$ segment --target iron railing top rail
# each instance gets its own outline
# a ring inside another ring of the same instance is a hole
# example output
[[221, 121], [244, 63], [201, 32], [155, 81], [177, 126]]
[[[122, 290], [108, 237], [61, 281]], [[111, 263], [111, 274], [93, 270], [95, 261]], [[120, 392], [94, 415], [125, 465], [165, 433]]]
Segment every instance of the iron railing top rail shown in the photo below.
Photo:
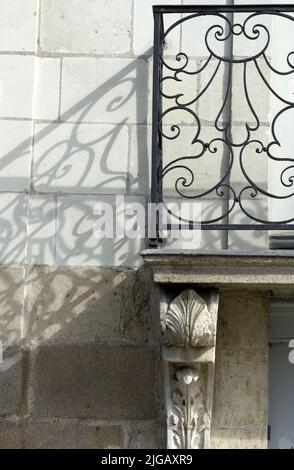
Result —
[[206, 12], [211, 13], [216, 11], [219, 12], [231, 13], [240, 12], [251, 12], [264, 11], [271, 12], [280, 11], [289, 12], [294, 11], [294, 5], [286, 4], [263, 4], [241, 5], [219, 5], [215, 4], [207, 5], [204, 4], [200, 5], [153, 5], [153, 13], [164, 13], [168, 14], [181, 13], [185, 13]]

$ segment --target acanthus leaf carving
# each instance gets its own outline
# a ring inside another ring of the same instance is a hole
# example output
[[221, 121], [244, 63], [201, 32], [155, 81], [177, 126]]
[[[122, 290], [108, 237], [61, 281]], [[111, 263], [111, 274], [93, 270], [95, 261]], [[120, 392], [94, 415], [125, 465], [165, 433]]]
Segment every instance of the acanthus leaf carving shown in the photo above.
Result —
[[216, 316], [214, 310], [209, 308], [205, 300], [192, 289], [186, 289], [170, 303], [166, 316], [166, 323], [165, 342], [172, 345], [184, 347], [212, 347], [215, 345], [216, 323]]
[[188, 367], [184, 367], [176, 370], [176, 377], [177, 381], [172, 383], [172, 406], [169, 420], [169, 424], [173, 448], [184, 449], [198, 449], [203, 448], [204, 442], [204, 433], [207, 420], [206, 416], [206, 412], [203, 395], [201, 389], [202, 384], [200, 374], [196, 369]]

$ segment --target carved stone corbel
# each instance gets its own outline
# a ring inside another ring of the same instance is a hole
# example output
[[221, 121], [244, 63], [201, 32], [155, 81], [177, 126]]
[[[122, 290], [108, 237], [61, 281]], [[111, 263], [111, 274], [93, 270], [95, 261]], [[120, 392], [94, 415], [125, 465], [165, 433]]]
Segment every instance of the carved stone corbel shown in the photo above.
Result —
[[192, 289], [187, 289], [169, 303], [163, 301], [165, 313], [161, 311], [161, 318], [164, 335], [163, 355], [165, 372], [165, 395], [167, 419], [167, 448], [192, 449], [209, 448], [210, 442], [211, 417], [213, 390], [216, 333], [218, 306], [218, 294], [214, 289], [207, 293], [204, 298]]

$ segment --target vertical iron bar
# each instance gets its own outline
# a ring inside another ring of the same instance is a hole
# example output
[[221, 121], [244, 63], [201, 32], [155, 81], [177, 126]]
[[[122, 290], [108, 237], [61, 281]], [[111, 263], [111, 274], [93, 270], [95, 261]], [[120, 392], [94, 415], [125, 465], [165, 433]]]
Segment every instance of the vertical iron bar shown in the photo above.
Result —
[[[230, 128], [229, 135], [231, 142], [232, 140], [232, 95], [233, 73], [233, 65], [230, 61], [225, 64], [224, 81], [230, 80], [230, 86], [228, 98], [224, 112], [224, 121], [227, 126], [228, 124]], [[229, 149], [224, 148], [224, 154], [222, 164], [222, 170], [225, 174], [227, 172], [230, 162], [230, 153]], [[224, 55], [228, 57], [232, 60], [233, 58], [233, 35], [232, 33], [229, 39], [227, 45], [225, 45]], [[228, 230], [222, 232], [221, 239], [221, 249], [228, 249], [229, 239], [229, 234]], [[228, 189], [226, 192], [226, 198], [223, 204], [224, 212], [228, 212], [230, 204], [230, 200], [229, 199], [230, 195]], [[234, 13], [229, 13], [225, 15], [233, 28], [234, 21]], [[227, 0], [226, 5], [234, 7], [234, 0]], [[223, 184], [230, 185], [230, 172]], [[223, 224], [228, 225], [229, 223], [229, 214], [223, 220]], [[224, 82], [224, 90], [225, 90], [226, 84]]]
[[[159, 174], [160, 166], [161, 140], [159, 137], [159, 128], [160, 110], [161, 106], [160, 101], [160, 52], [162, 48], [161, 43], [161, 33], [162, 15], [159, 11], [154, 11], [154, 34], [153, 57], [153, 92], [152, 115], [152, 165], [151, 198], [151, 203], [157, 205], [160, 199], [159, 188]], [[158, 212], [158, 208], [156, 208], [155, 219], [150, 221], [152, 225], [152, 233], [154, 230], [154, 221], [155, 225], [156, 234], [155, 238], [149, 238], [149, 247], [157, 247], [158, 243], [159, 216]], [[151, 219], [154, 217], [154, 211], [152, 211]]]

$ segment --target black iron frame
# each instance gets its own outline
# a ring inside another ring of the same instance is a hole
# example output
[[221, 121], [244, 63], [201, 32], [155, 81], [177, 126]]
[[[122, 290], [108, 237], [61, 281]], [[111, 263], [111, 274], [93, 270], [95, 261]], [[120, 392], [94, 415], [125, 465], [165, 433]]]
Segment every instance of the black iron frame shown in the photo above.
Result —
[[[172, 14], [209, 15], [220, 15], [223, 13], [236, 13], [240, 12], [258, 14], [264, 13], [273, 15], [277, 14], [290, 12], [294, 13], [294, 5], [240, 5], [236, 6], [204, 5], [181, 5], [177, 6], [173, 5], [157, 5], [153, 7], [154, 21], [153, 76], [152, 146], [152, 169], [151, 202], [159, 206], [162, 201], [163, 160], [162, 151], [162, 140], [163, 136], [160, 130], [162, 115], [162, 101], [161, 84], [162, 78], [164, 37], [165, 35], [163, 18], [165, 14]], [[219, 223], [204, 223], [196, 224], [196, 229], [207, 230], [277, 230], [281, 231], [294, 229], [294, 216], [292, 220], [284, 222], [268, 222], [253, 220], [259, 223], [241, 224]], [[150, 238], [150, 246], [157, 246], [158, 239], [160, 239], [160, 210], [156, 210], [156, 238]], [[195, 225], [190, 221], [186, 224], [181, 224], [180, 230], [188, 230], [195, 229]], [[294, 72], [294, 64], [290, 62], [290, 57], [294, 52], [288, 53], [287, 62], [291, 69], [290, 73]], [[173, 226], [169, 223], [165, 228], [172, 231]], [[294, 177], [290, 177], [289, 180], [290, 185], [294, 184]], [[291, 168], [294, 168], [294, 159], [287, 159], [291, 162]], [[206, 148], [208, 144], [201, 141]], [[182, 51], [179, 55], [186, 56]], [[189, 15], [184, 18], [190, 19]], [[260, 151], [267, 151], [264, 148]], [[237, 197], [235, 202], [239, 202]], [[230, 30], [232, 35], [233, 29]]]

